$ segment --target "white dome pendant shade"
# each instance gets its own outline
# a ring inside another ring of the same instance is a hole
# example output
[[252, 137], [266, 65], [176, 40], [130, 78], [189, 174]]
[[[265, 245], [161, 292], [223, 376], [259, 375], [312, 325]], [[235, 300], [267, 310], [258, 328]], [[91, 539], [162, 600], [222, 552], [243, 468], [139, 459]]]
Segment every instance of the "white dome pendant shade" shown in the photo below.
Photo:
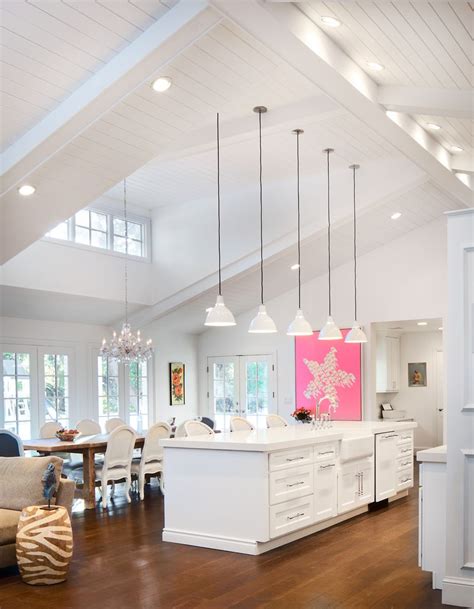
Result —
[[319, 333], [318, 340], [340, 340], [343, 338], [340, 330], [334, 321], [331, 315], [332, 304], [331, 297], [331, 225], [330, 202], [330, 163], [329, 158], [334, 149], [328, 148], [323, 150], [327, 157], [327, 206], [328, 228], [327, 232], [328, 254], [328, 304], [329, 314], [326, 323]]
[[301, 306], [301, 236], [300, 193], [300, 165], [299, 142], [299, 136], [305, 132], [301, 129], [296, 129], [292, 131], [296, 136], [296, 147], [297, 191], [297, 245], [298, 281], [298, 307], [295, 318], [290, 324], [287, 330], [287, 336], [311, 336], [313, 333], [312, 328], [308, 321], [305, 318]]
[[360, 325], [357, 321], [357, 236], [356, 213], [356, 171], [361, 166], [354, 164], [349, 167], [353, 173], [353, 240], [354, 262], [354, 316], [355, 320], [351, 329], [345, 337], [345, 343], [367, 343], [367, 338]]
[[220, 189], [220, 132], [219, 113], [217, 113], [216, 122], [217, 159], [217, 198], [218, 242], [218, 294], [215, 305], [208, 313], [204, 325], [214, 327], [222, 327], [235, 326], [236, 322], [232, 312], [225, 306], [222, 294], [221, 261], [221, 212]]
[[269, 333], [276, 333], [277, 329], [275, 324], [273, 320], [268, 314], [266, 310], [266, 306], [262, 303], [259, 307], [257, 315], [253, 318], [249, 326], [248, 333], [260, 333], [264, 334]]
[[261, 302], [257, 314], [252, 320], [249, 326], [249, 333], [261, 334], [276, 333], [277, 329], [273, 319], [268, 315], [264, 301], [264, 277], [263, 254], [263, 198], [262, 175], [262, 114], [267, 112], [267, 108], [263, 106], [258, 106], [253, 109], [259, 116], [259, 183], [260, 227], [260, 280]]
[[218, 327], [233, 326], [237, 325], [235, 319], [232, 313], [225, 305], [223, 297], [221, 294], [218, 294], [215, 306], [211, 308], [207, 315], [204, 325]]

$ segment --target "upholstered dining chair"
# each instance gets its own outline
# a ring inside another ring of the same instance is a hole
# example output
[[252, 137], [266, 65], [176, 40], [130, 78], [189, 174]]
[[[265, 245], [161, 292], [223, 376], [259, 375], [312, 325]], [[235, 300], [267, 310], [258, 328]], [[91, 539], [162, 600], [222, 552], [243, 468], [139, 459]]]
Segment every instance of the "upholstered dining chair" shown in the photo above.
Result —
[[188, 421], [186, 420], [177, 426], [175, 432], [174, 437], [177, 438], [184, 437], [186, 436], [185, 425]]
[[193, 436], [204, 435], [214, 435], [214, 431], [207, 425], [203, 422], [194, 420], [189, 420], [184, 425], [185, 433], [187, 437]]
[[106, 433], [110, 433], [116, 428], [121, 426], [126, 425], [126, 422], [122, 420], [123, 419], [116, 417], [118, 418], [111, 418], [106, 421], [105, 424]]
[[230, 418], [230, 432], [245, 431], [253, 431], [255, 428], [246, 418], [238, 416]]
[[4, 429], [0, 429], [0, 457], [13, 457], [24, 456], [24, 452], [23, 445], [21, 438], [14, 433], [8, 430]]
[[105, 454], [103, 464], [96, 464], [96, 474], [101, 483], [102, 503], [102, 508], [107, 509], [108, 495], [108, 482], [113, 483], [125, 479], [125, 492], [128, 503], [131, 501], [130, 495], [131, 479], [131, 467], [136, 436], [135, 431], [129, 426], [123, 425], [110, 432], [110, 436], [108, 440]]
[[207, 425], [212, 429], [214, 429], [215, 425], [215, 423], [211, 418], [204, 416], [199, 420]]
[[76, 425], [76, 429], [83, 435], [96, 435], [101, 433], [102, 431], [99, 423], [92, 419], [83, 419], [78, 421]]
[[54, 438], [58, 430], [62, 428], [62, 425], [56, 421], [50, 421], [44, 423], [40, 428], [40, 438], [45, 439], [50, 438]]
[[282, 417], [280, 415], [274, 414], [269, 414], [266, 418], [266, 422], [267, 428], [282, 427], [287, 427], [288, 425], [287, 421]]
[[[165, 422], [159, 422], [150, 427], [146, 435], [144, 444], [140, 458], [132, 461], [131, 471], [133, 476], [137, 477], [138, 481], [140, 499], [144, 500], [144, 493], [145, 479], [147, 475], [157, 475], [163, 471], [163, 447], [160, 446], [160, 440], [169, 438], [171, 434], [171, 426]], [[160, 486], [163, 493], [163, 485], [161, 481]]]

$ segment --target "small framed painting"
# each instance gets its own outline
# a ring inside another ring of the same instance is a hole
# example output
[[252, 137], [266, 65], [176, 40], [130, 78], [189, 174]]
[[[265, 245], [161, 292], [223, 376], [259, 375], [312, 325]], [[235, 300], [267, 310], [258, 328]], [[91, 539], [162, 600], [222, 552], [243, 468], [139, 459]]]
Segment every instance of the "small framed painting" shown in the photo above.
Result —
[[169, 364], [170, 384], [170, 405], [185, 405], [185, 364], [181, 362], [172, 362]]
[[408, 363], [408, 387], [427, 387], [427, 366], [426, 362], [417, 363]]

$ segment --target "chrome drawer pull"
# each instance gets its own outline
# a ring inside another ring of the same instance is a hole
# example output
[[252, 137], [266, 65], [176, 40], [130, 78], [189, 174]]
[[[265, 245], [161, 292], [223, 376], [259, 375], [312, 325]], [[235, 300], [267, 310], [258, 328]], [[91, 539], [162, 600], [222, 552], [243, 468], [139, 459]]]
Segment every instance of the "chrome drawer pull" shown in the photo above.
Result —
[[290, 458], [286, 458], [287, 463], [288, 462], [291, 462], [299, 460], [302, 460], [306, 457], [302, 456], [297, 456], [299, 457]]
[[292, 520], [294, 519], [305, 515], [304, 512], [302, 513], [298, 513], [293, 516], [287, 516], [287, 520]]
[[410, 465], [410, 461], [406, 461], [402, 463], [401, 466], [405, 466]]
[[406, 449], [400, 451], [401, 453], [405, 453], [412, 452], [412, 449], [410, 448]]
[[402, 480], [401, 480], [400, 484], [403, 484], [409, 481], [411, 481], [411, 478], [407, 478]]
[[392, 435], [383, 436], [383, 439], [387, 439], [395, 437], [397, 437], [397, 434], [390, 434]]
[[294, 483], [288, 484], [287, 485], [288, 489], [289, 488], [300, 485], [304, 485], [306, 483], [303, 481], [299, 481]]
[[330, 451], [318, 452], [318, 455], [333, 454], [334, 454], [334, 450], [328, 450]]
[[321, 466], [320, 467], [319, 469], [324, 469], [328, 468], [335, 467], [335, 465], [336, 464], [333, 463], [329, 464]]

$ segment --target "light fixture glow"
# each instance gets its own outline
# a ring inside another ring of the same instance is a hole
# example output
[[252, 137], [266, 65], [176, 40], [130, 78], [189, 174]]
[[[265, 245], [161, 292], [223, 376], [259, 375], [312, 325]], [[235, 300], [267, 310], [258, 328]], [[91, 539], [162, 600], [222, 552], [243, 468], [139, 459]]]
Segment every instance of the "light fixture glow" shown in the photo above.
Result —
[[367, 62], [367, 65], [371, 70], [376, 71], [380, 71], [384, 70], [384, 66], [376, 62]]
[[37, 189], [33, 186], [29, 184], [24, 184], [18, 188], [18, 191], [21, 196], [30, 196], [34, 194], [36, 190]]
[[171, 78], [167, 77], [159, 77], [153, 81], [151, 85], [152, 89], [156, 92], [164, 92], [168, 90], [171, 86], [172, 82]]
[[436, 130], [435, 131], [442, 129], [441, 128], [438, 124], [434, 123], [427, 123], [427, 127], [432, 130]]
[[220, 120], [219, 113], [216, 114], [216, 140], [217, 162], [217, 239], [218, 261], [218, 293], [215, 306], [208, 311], [204, 325], [214, 327], [220, 327], [235, 326], [236, 322], [232, 313], [225, 305], [222, 293], [221, 252], [221, 208], [220, 185]]
[[205, 309], [205, 312], [208, 313], [213, 309], [213, 307], [209, 307]]
[[392, 220], [396, 220], [400, 218], [402, 214], [400, 213], [402, 212], [396, 212], [392, 214], [391, 217]]
[[443, 326], [441, 326], [437, 329], [440, 331], [443, 331]]
[[340, 26], [341, 25], [341, 21], [333, 17], [329, 16], [323, 16], [322, 18], [321, 16], [321, 21], [326, 25], [332, 28], [336, 28]]
[[416, 323], [418, 324], [416, 325], [421, 326], [427, 326], [428, 324], [428, 322], [422, 321]]
[[297, 263], [293, 264], [290, 268], [292, 270], [298, 270], [300, 267], [301, 266]]
[[454, 146], [451, 146], [451, 151], [454, 153], [460, 153], [464, 151], [465, 150], [461, 147], [456, 145], [452, 145]]

